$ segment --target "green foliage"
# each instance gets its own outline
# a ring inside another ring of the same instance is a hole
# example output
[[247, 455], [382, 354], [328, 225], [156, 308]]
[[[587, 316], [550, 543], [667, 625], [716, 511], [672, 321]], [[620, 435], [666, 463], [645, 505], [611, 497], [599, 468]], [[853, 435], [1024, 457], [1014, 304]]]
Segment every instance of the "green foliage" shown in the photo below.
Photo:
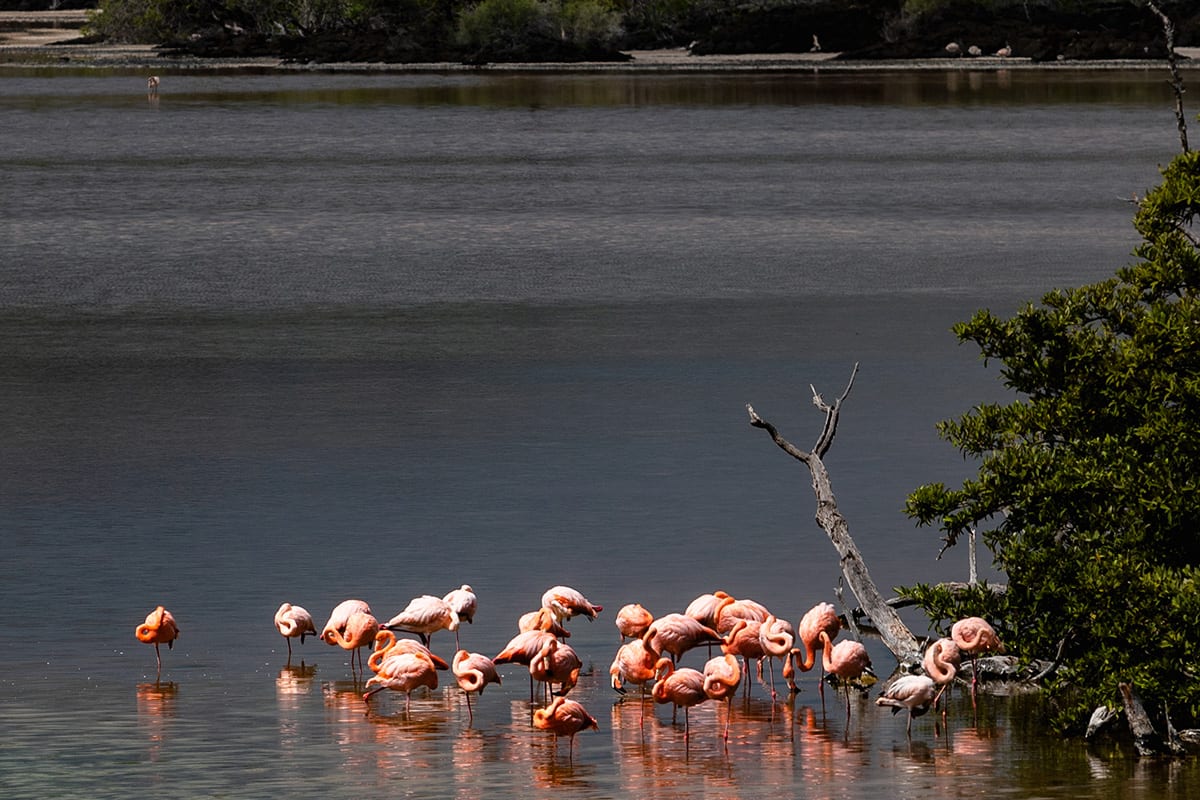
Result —
[[[942, 436], [980, 463], [978, 474], [956, 490], [934, 483], [913, 491], [905, 510], [922, 524], [940, 526], [948, 544], [975, 525], [1008, 578], [1009, 591], [986, 617], [1005, 619], [1009, 649], [1028, 657], [1054, 658], [1061, 646], [1063, 665], [1051, 687], [1061, 704], [1060, 726], [1080, 724], [1093, 706], [1115, 702], [1117, 682], [1134, 681], [1150, 709], [1169, 708], [1175, 722], [1192, 725], [1200, 721], [1200, 683], [1192, 673], [1200, 662], [1200, 594], [1196, 583], [1200, 559], [1200, 248], [1191, 227], [1200, 206], [1200, 154], [1178, 156], [1163, 172], [1163, 182], [1140, 203], [1134, 224], [1145, 239], [1135, 253], [1141, 260], [1100, 283], [1050, 293], [1006, 320], [984, 310], [954, 328], [960, 340], [978, 344], [985, 361], [1000, 361], [1004, 384], [1020, 395], [1008, 405], [984, 405], [938, 427]], [[911, 591], [937, 619], [969, 612], [966, 604], [914, 587]]]
[[469, 51], [505, 52], [525, 47], [529, 42], [548, 38], [553, 35], [552, 7], [542, 0], [483, 0], [479, 4], [462, 10], [459, 15], [457, 41], [460, 46]]
[[97, 9], [90, 17], [84, 32], [89, 35], [100, 35], [117, 42], [144, 43], [158, 43], [195, 29], [204, 24], [211, 24], [212, 18], [220, 8], [219, 1], [199, 0], [100, 0]]
[[550, 57], [568, 58], [613, 45], [620, 31], [620, 15], [599, 0], [567, 0], [561, 3], [548, 0], [484, 0], [476, 5], [462, 10], [458, 16], [457, 44], [467, 53], [490, 60], [540, 60]]

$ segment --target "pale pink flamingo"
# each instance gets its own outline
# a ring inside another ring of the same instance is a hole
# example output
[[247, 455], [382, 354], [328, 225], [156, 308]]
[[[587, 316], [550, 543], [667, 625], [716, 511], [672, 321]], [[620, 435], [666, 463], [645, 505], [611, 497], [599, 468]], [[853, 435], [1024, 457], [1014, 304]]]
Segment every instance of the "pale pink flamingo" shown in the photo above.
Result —
[[[350, 661], [353, 673], [361, 675], [363, 658], [360, 650], [364, 648], [371, 647], [380, 628], [378, 621], [369, 611], [355, 610], [348, 614], [340, 625], [332, 627], [327, 625], [320, 637], [330, 645], [337, 645], [350, 652]], [[358, 660], [357, 670], [355, 664], [356, 656]]]
[[723, 592], [714, 593], [721, 601], [716, 612], [716, 630], [723, 635], [729, 631], [738, 619], [743, 619], [762, 623], [770, 614], [769, 610], [761, 604], [749, 599], [736, 599]]
[[822, 631], [820, 635], [823, 647], [822, 654], [823, 668], [825, 672], [835, 675], [846, 688], [846, 698], [847, 720], [850, 715], [850, 682], [861, 677], [865, 673], [869, 673], [871, 665], [870, 657], [865, 647], [859, 642], [846, 640], [834, 645], [826, 632]]
[[708, 698], [715, 701], [725, 700], [727, 704], [727, 717], [723, 735], [724, 739], [727, 743], [730, 722], [732, 714], [732, 703], [742, 676], [736, 657], [729, 653], [725, 653], [706, 662], [703, 672], [704, 677], [703, 690]]
[[178, 637], [179, 629], [172, 614], [160, 605], [146, 617], [144, 623], [135, 629], [135, 636], [141, 642], [154, 644], [156, 653], [157, 669], [157, 680], [161, 679], [161, 658], [159, 646], [162, 642], [168, 645], [168, 649], [172, 649], [174, 640]]
[[962, 653], [971, 657], [972, 677], [971, 688], [973, 702], [976, 694], [977, 674], [975, 659], [977, 655], [994, 651], [1004, 653], [1005, 649], [993, 627], [983, 619], [978, 617], [967, 617], [954, 623], [951, 629], [951, 637]]
[[405, 710], [407, 715], [411, 704], [411, 692], [423, 686], [435, 690], [438, 685], [437, 671], [433, 662], [424, 653], [401, 653], [383, 660], [378, 673], [366, 682], [367, 691], [362, 695], [369, 715], [371, 696], [377, 692], [386, 689], [404, 692], [406, 696]]
[[685, 740], [687, 739], [689, 727], [688, 718], [688, 709], [705, 701], [708, 697], [704, 690], [704, 675], [699, 671], [688, 667], [677, 668], [670, 658], [663, 656], [656, 662], [655, 671], [658, 678], [652, 689], [652, 695], [658, 704], [673, 703], [673, 720], [679, 707], [685, 708]]
[[791, 623], [770, 614], [760, 627], [760, 640], [770, 672], [772, 697], [776, 697], [773, 681], [773, 662], [769, 659], [782, 658], [783, 667], [782, 672], [790, 690], [794, 692], [797, 688], [793, 678], [793, 671], [791, 667], [793, 646], [795, 641], [795, 634]]
[[615, 624], [621, 635], [623, 644], [628, 639], [634, 639], [641, 638], [654, 619], [653, 615], [640, 604], [632, 603], [624, 606], [616, 613]]
[[549, 589], [542, 595], [542, 606], [549, 609], [555, 616], [556, 620], [561, 623], [574, 616], [583, 615], [593, 620], [604, 607], [592, 603], [581, 593], [573, 588], [559, 585]]
[[[725, 635], [725, 640], [722, 646], [723, 653], [742, 658], [745, 670], [748, 676], [752, 659], [755, 663], [760, 683], [762, 682], [761, 669], [761, 659], [766, 655], [760, 635], [762, 625], [759, 621], [738, 618]], [[750, 683], [749, 678], [745, 685], [747, 694], [749, 693]], [[772, 695], [774, 698], [774, 690], [772, 686]]]
[[302, 644], [307, 635], [317, 636], [314, 622], [311, 615], [305, 608], [284, 602], [274, 615], [274, 624], [280, 634], [285, 637], [288, 648], [288, 655], [289, 663], [292, 653], [291, 638], [299, 638]]
[[996, 51], [995, 55], [1002, 58], [1006, 58], [1011, 56], [1013, 51], [1012, 47], [1006, 42], [1005, 46]]
[[949, 638], [940, 638], [927, 648], [923, 660], [923, 666], [928, 676], [937, 684], [941, 686], [934, 700], [935, 706], [943, 691], [951, 685], [957, 673], [957, 669], [962, 657], [961, 652], [953, 640]]
[[[529, 671], [534, 680], [545, 683], [548, 691], [552, 694], [564, 696], [577, 684], [582, 662], [573, 648], [569, 645], [560, 642], [554, 637], [545, 642], [529, 663]], [[552, 688], [555, 683], [559, 684], [559, 690], [555, 693]]]
[[[558, 641], [553, 633], [539, 630], [522, 631], [510, 640], [502, 651], [493, 658], [493, 662], [497, 665], [512, 663], [521, 664], [528, 667], [534, 658], [548, 641]], [[534, 701], [534, 679], [531, 672], [530, 677], [530, 703]]]
[[579, 702], [559, 696], [554, 698], [549, 705], [534, 711], [532, 720], [534, 728], [554, 732], [556, 745], [558, 736], [569, 736], [571, 753], [573, 758], [573, 741], [576, 733], [589, 728], [599, 730], [597, 720], [590, 715]]
[[559, 639], [569, 638], [571, 634], [566, 628], [559, 624], [554, 615], [549, 609], [543, 607], [535, 611], [529, 612], [521, 616], [518, 621], [518, 630], [522, 632], [533, 631], [543, 631], [551, 633]]
[[488, 683], [501, 684], [501, 679], [492, 660], [483, 654], [477, 653], [471, 653], [460, 648], [455, 654], [452, 661], [452, 670], [458, 684], [465, 694], [469, 713], [469, 720], [473, 723], [473, 711], [471, 707], [470, 694], [475, 693], [481, 694]]
[[693, 618], [683, 614], [671, 613], [657, 619], [648, 627], [642, 639], [647, 649], [657, 654], [665, 652], [670, 654], [674, 660], [678, 660], [684, 652], [704, 643], [722, 643], [723, 639], [717, 631], [704, 625]]
[[[715, 593], [707, 593], [699, 596], [690, 603], [685, 610], [684, 614], [697, 620], [707, 627], [715, 629], [717, 622], [717, 612], [724, 598], [719, 596]], [[726, 593], [720, 592], [724, 597], [728, 597]]]
[[418, 634], [423, 644], [429, 646], [432, 633], [443, 630], [457, 631], [460, 621], [457, 614], [446, 600], [432, 595], [422, 595], [411, 600], [405, 609], [380, 626], [383, 630], [399, 630]]
[[[796, 637], [802, 642], [803, 658], [797, 660], [796, 666], [802, 671], [807, 672], [816, 665], [816, 651], [822, 648], [821, 634], [825, 633], [831, 640], [836, 637], [841, 628], [841, 623], [833, 604], [823, 602], [816, 605], [803, 615], [796, 628]], [[818, 685], [823, 698], [824, 677], [822, 668], [822, 675]]]
[[[448, 593], [443, 597], [444, 601], [458, 617], [460, 623], [473, 624], [473, 618], [476, 611], [478, 602], [477, 597], [470, 585], [464, 584]], [[458, 627], [454, 628], [457, 648], [459, 644], [459, 638]]]
[[894, 715], [902, 710], [907, 710], [909, 715], [905, 734], [911, 738], [911, 726], [913, 718], [923, 715], [928, 711], [936, 695], [936, 685], [933, 679], [924, 675], [903, 675], [893, 682], [876, 700], [878, 706], [890, 706]]
[[398, 639], [393, 631], [385, 630], [379, 630], [375, 636], [374, 649], [367, 661], [367, 666], [375, 673], [379, 672], [382, 662], [391, 656], [403, 653], [421, 653], [429, 657], [438, 670], [449, 670], [452, 666], [443, 659], [430, 651], [428, 647], [413, 639]]
[[160, 79], [158, 76], [149, 76], [147, 79], [147, 87], [148, 93], [152, 96], [157, 96], [159, 91]]
[[367, 614], [372, 614], [370, 607], [365, 601], [354, 599], [349, 599], [340, 603], [334, 608], [319, 637], [323, 641], [330, 645], [335, 645], [339, 636], [344, 635], [346, 625], [351, 615], [356, 612], [363, 612]]

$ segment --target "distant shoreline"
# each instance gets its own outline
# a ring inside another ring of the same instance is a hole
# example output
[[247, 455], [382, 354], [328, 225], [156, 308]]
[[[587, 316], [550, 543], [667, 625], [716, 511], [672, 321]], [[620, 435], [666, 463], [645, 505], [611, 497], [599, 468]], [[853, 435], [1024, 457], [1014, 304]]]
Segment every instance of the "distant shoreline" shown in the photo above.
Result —
[[[417, 63], [370, 62], [298, 63], [275, 57], [225, 59], [161, 55], [155, 45], [103, 44], [64, 44], [80, 37], [87, 12], [76, 11], [0, 12], [0, 68], [88, 68], [190, 71], [244, 69], [294, 71], [434, 72], [683, 73], [692, 72], [816, 72], [1058, 70], [1097, 70], [1166, 69], [1166, 60], [1075, 60], [1056, 62], [1034, 62], [1027, 58], [976, 57], [887, 60], [840, 60], [837, 53], [785, 53], [694, 55], [682, 49], [627, 51], [632, 60], [619, 62], [529, 62], [471, 65], [455, 62]], [[1178, 48], [1180, 69], [1200, 70], [1200, 48]]]

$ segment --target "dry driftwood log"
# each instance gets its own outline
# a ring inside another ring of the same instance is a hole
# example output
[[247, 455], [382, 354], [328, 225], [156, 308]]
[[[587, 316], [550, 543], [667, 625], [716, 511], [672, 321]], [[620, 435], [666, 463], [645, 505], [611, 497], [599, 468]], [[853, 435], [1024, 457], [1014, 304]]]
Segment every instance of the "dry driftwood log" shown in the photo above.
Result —
[[874, 624], [883, 642], [898, 660], [903, 670], [921, 663], [920, 647], [917, 639], [879, 592], [856, 545], [851, 537], [848, 523], [839, 511], [827, 470], [822, 459], [832, 444], [838, 424], [841, 405], [851, 390], [858, 368], [856, 363], [846, 387], [834, 404], [829, 405], [812, 386], [813, 404], [825, 414], [824, 426], [811, 451], [804, 451], [786, 440], [773, 425], [759, 416], [751, 405], [747, 405], [751, 425], [765, 430], [782, 450], [806, 465], [810, 473], [817, 504], [816, 521], [829, 537], [839, 555], [843, 576], [862, 607]]

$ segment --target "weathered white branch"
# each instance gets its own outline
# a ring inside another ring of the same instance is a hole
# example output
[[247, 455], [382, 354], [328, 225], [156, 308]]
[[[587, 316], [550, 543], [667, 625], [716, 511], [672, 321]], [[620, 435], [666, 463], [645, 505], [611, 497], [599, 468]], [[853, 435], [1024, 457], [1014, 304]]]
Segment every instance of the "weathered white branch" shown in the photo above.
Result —
[[812, 452], [806, 452], [787, 441], [771, 423], [761, 418], [750, 404], [746, 406], [752, 426], [765, 430], [782, 450], [808, 466], [817, 503], [816, 521], [826, 533], [839, 554], [842, 573], [858, 601], [875, 625], [883, 642], [905, 668], [920, 662], [920, 649], [917, 639], [880, 594], [850, 533], [848, 523], [839, 510], [822, 456], [830, 447], [836, 432], [841, 405], [851, 389], [858, 367], [856, 363], [850, 380], [840, 397], [830, 407], [813, 388], [813, 404], [825, 413], [825, 422]]

